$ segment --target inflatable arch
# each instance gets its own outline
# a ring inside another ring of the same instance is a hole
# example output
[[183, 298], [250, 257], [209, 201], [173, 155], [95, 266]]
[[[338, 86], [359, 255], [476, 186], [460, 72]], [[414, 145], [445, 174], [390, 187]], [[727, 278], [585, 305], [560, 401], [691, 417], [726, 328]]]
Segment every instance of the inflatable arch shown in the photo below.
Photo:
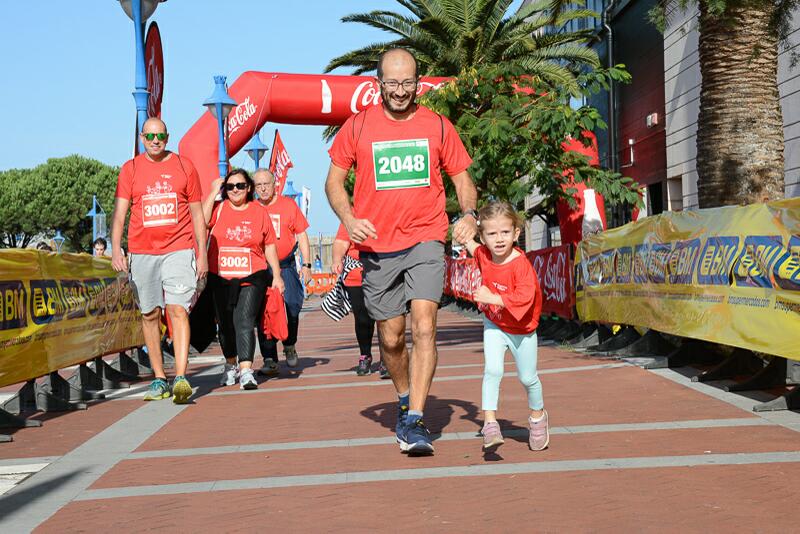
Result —
[[[369, 76], [320, 75], [276, 73], [248, 71], [242, 74], [228, 89], [229, 94], [238, 104], [228, 117], [228, 156], [234, 156], [267, 122], [304, 125], [340, 125], [354, 113], [381, 103], [379, 86], [375, 78]], [[194, 163], [199, 173], [204, 195], [218, 172], [218, 132], [216, 119], [206, 111], [187, 132], [179, 143], [179, 152]], [[417, 91], [419, 96], [439, 87], [451, 78], [441, 77], [422, 77]], [[569, 220], [580, 225], [583, 218], [582, 203], [570, 215]], [[580, 143], [573, 143], [564, 149], [587, 151]], [[597, 150], [593, 146], [590, 156], [597, 159]], [[572, 236], [581, 234], [573, 229], [566, 234]]]

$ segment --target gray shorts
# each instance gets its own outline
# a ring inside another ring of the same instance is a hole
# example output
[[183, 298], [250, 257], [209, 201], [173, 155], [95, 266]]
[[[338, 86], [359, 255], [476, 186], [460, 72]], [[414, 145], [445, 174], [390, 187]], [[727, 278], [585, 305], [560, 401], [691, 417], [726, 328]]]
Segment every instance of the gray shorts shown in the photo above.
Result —
[[166, 304], [183, 306], [188, 311], [193, 303], [197, 284], [196, 275], [196, 264], [195, 253], [193, 249], [186, 249], [160, 255], [140, 254], [131, 253], [129, 259], [129, 277], [135, 298], [143, 315], [149, 313], [157, 307], [164, 309]]
[[403, 251], [388, 253], [373, 253], [361, 252], [360, 257], [364, 267], [363, 278], [363, 289], [365, 305], [370, 316], [375, 320], [385, 320], [407, 314], [412, 300], [427, 300], [439, 303], [443, 292], [445, 265], [443, 243], [436, 241], [426, 241]]

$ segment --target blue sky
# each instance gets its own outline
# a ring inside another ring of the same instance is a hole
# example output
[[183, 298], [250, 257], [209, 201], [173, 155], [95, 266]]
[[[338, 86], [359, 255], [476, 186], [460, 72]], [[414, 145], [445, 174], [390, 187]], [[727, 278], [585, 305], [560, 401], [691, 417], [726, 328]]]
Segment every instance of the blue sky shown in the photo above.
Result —
[[[131, 154], [135, 124], [135, 107], [131, 92], [135, 86], [133, 25], [115, 0], [66, 1], [62, 0], [2, 1], [3, 28], [0, 32], [4, 78], [0, 88], [0, 100], [5, 104], [6, 126], [0, 136], [0, 170], [38, 165], [50, 158], [78, 153], [110, 164], [121, 165]], [[230, 84], [245, 70], [320, 74], [328, 61], [337, 55], [372, 42], [385, 40], [388, 34], [357, 24], [340, 22], [342, 15], [379, 9], [403, 10], [394, 0], [308, 0], [299, 2], [266, 0], [170, 0], [159, 5], [153, 17], [161, 31], [165, 60], [165, 85], [162, 115], [169, 127], [171, 148], [177, 149], [178, 141], [203, 112], [202, 102], [213, 92], [213, 74], [226, 74]], [[274, 128], [278, 127], [295, 165], [288, 175], [299, 191], [302, 184], [312, 189], [311, 233], [334, 233], [338, 222], [324, 198], [323, 185], [329, 162], [326, 145], [321, 141], [322, 127], [267, 124], [261, 134], [265, 143], [271, 146]], [[252, 162], [243, 151], [232, 159], [232, 165], [252, 169]]]

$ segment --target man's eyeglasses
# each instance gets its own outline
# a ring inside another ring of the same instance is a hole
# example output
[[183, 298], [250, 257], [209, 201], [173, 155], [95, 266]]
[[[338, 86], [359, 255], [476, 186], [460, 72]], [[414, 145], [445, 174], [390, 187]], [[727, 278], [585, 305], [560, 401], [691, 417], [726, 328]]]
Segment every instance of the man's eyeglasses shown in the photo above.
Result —
[[148, 141], [153, 141], [155, 137], [156, 138], [161, 141], [165, 141], [167, 139], [168, 135], [167, 133], [142, 133], [143, 137]]
[[414, 80], [406, 80], [399, 82], [395, 80], [391, 80], [381, 81], [382, 86], [388, 90], [393, 92], [397, 90], [401, 85], [405, 91], [410, 91], [414, 90], [418, 82], [415, 78]]
[[248, 184], [244, 182], [239, 182], [241, 183], [226, 183], [224, 188], [228, 191], [233, 191], [234, 189], [243, 190], [247, 189], [248, 185]]

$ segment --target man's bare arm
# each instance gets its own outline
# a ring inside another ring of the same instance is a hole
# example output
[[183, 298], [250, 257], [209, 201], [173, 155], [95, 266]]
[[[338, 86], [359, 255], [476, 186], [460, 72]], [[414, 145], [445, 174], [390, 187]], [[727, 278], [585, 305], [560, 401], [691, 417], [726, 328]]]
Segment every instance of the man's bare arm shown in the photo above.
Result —
[[128, 268], [126, 259], [121, 249], [122, 236], [125, 220], [130, 204], [130, 200], [117, 197], [115, 201], [114, 211], [112, 217], [111, 239], [112, 243], [112, 267], [117, 271], [127, 272]]
[[378, 238], [377, 233], [372, 223], [366, 219], [356, 219], [353, 213], [347, 193], [344, 186], [348, 171], [337, 166], [331, 163], [326, 181], [325, 190], [331, 207], [344, 225], [353, 241], [357, 243], [361, 243], [368, 238]]
[[[477, 191], [475, 186], [467, 170], [451, 177], [462, 212], [476, 209], [477, 203]], [[453, 229], [453, 239], [460, 243], [465, 244], [473, 240], [477, 232], [477, 220], [470, 215], [465, 215], [456, 224]]]

